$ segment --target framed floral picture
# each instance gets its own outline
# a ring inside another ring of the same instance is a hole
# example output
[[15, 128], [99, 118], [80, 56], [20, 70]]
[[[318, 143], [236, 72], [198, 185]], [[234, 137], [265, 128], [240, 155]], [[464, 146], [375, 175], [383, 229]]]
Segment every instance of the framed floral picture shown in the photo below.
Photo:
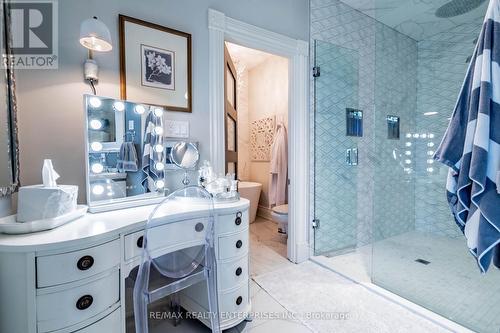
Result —
[[174, 52], [167, 50], [160, 49], [144, 45], [141, 45], [141, 60], [142, 70], [141, 77], [143, 86], [155, 87], [160, 89], [175, 90]]
[[192, 112], [191, 79], [191, 35], [183, 32], [123, 15], [119, 15], [120, 55], [120, 80], [121, 98], [130, 101], [161, 106], [168, 111], [175, 111]]

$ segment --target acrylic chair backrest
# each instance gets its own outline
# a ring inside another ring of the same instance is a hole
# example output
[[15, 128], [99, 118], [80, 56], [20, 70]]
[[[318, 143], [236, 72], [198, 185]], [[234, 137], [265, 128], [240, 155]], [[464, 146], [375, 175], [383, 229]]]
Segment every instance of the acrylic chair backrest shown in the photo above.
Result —
[[143, 246], [143, 262], [147, 261], [164, 276], [175, 278], [182, 278], [193, 272], [200, 264], [204, 263], [206, 247], [213, 247], [214, 239], [214, 204], [211, 195], [203, 188], [196, 186], [190, 186], [176, 191], [167, 196], [153, 211], [149, 216], [145, 231]]
[[[174, 192], [157, 205], [149, 217], [145, 230], [143, 241], [143, 254], [134, 288], [134, 314], [137, 333], [148, 333], [148, 325], [147, 304], [190, 286], [201, 278], [207, 281], [208, 298], [212, 332], [220, 333], [220, 317], [218, 309], [216, 259], [214, 245], [214, 223], [215, 219], [213, 199], [209, 192], [198, 186], [189, 186]], [[175, 280], [152, 291], [149, 287], [150, 272], [153, 268], [162, 275]], [[195, 278], [190, 280], [187, 276]]]

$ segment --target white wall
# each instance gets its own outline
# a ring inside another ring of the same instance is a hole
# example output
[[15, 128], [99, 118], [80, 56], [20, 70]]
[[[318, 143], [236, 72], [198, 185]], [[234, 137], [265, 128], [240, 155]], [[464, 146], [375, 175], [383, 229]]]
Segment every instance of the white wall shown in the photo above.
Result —
[[84, 165], [84, 121], [82, 95], [91, 91], [82, 79], [82, 64], [87, 53], [78, 43], [80, 21], [95, 15], [107, 24], [111, 31], [114, 47], [112, 52], [95, 55], [101, 69], [98, 95], [119, 98], [118, 14], [123, 14], [160, 24], [193, 34], [193, 114], [170, 113], [168, 118], [190, 120], [192, 138], [201, 142], [202, 159], [208, 158], [209, 147], [208, 108], [208, 43], [207, 10], [211, 8], [224, 12], [228, 16], [298, 39], [307, 40], [309, 35], [308, 10], [308, 0], [187, 0], [150, 0], [146, 1], [126, 0], [91, 0], [85, 1], [63, 0], [59, 2], [59, 70], [20, 70], [17, 74], [19, 117], [21, 181], [24, 186], [41, 182], [40, 171], [43, 159], [49, 158], [53, 159], [55, 167], [61, 175], [60, 183], [80, 185], [80, 202], [84, 201], [85, 182]]
[[[280, 118], [285, 124], [288, 130], [288, 59], [276, 56], [273, 56], [261, 64], [249, 70], [248, 75], [248, 124], [250, 127], [253, 121], [275, 115], [277, 122]], [[269, 172], [270, 162], [250, 161], [249, 173], [250, 181], [257, 182], [263, 184], [259, 205], [264, 207], [269, 208]]]
[[238, 130], [237, 134], [238, 146], [238, 178], [243, 181], [250, 181], [250, 129], [248, 109], [249, 109], [248, 92], [248, 70], [244, 69], [242, 70], [238, 69], [238, 63], [236, 63], [238, 74], [237, 94]]

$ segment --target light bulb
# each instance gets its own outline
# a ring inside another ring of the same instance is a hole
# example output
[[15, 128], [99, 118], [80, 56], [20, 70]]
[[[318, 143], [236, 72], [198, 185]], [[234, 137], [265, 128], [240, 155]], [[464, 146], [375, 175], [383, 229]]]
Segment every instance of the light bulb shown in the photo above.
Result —
[[138, 114], [142, 115], [145, 111], [145, 107], [142, 105], [136, 105], [134, 109], [134, 111]]
[[102, 104], [101, 100], [99, 98], [95, 97], [91, 97], [89, 100], [89, 104], [94, 108], [99, 108]]
[[125, 104], [123, 102], [119, 101], [115, 101], [113, 105], [114, 109], [117, 111], [121, 112], [125, 110]]
[[427, 171], [431, 173], [434, 171], [434, 168], [430, 167], [426, 169], [428, 170]]
[[164, 130], [163, 131], [163, 127], [159, 126], [156, 126], [154, 129], [154, 133], [159, 136], [163, 134]]
[[405, 162], [405, 164], [411, 164], [412, 161], [410, 159], [406, 159]]
[[425, 134], [421, 134], [421, 138], [424, 139], [428, 138], [427, 137], [427, 134], [423, 133]]
[[155, 183], [155, 187], [158, 189], [163, 189], [165, 186], [165, 184], [163, 180], [157, 180]]
[[102, 128], [102, 122], [98, 119], [92, 119], [90, 122], [90, 127], [95, 130], [98, 130]]
[[434, 162], [434, 160], [432, 159], [428, 159], [427, 162], [429, 164], [433, 164]]
[[159, 144], [158, 144], [154, 146], [154, 151], [158, 153], [159, 153], [163, 152], [164, 148], [163, 145]]
[[159, 171], [163, 171], [165, 168], [165, 167], [164, 163], [160, 162], [157, 162], [155, 165], [155, 169]]
[[426, 145], [429, 147], [433, 147], [435, 144], [432, 142], [430, 142]]
[[95, 195], [99, 195], [103, 194], [105, 189], [104, 188], [102, 185], [94, 185], [92, 189], [92, 193]]
[[101, 143], [96, 141], [97, 142], [92, 142], [90, 146], [91, 146], [92, 151], [97, 152], [101, 151], [103, 148], [102, 144]]
[[155, 108], [153, 112], [156, 117], [161, 117], [163, 114], [163, 109], [161, 108]]
[[419, 138], [420, 135], [418, 133], [414, 133], [416, 134], [413, 134], [413, 138]]
[[104, 166], [100, 163], [95, 163], [91, 165], [91, 168], [92, 172], [97, 174], [102, 172], [104, 170]]
[[412, 134], [410, 133], [406, 133], [406, 138], [411, 138], [412, 136]]
[[410, 156], [412, 155], [412, 152], [410, 151], [405, 151], [405, 155]]
[[412, 143], [410, 142], [406, 142], [405, 145], [407, 147], [411, 147], [412, 145]]
[[435, 137], [435, 135], [431, 133], [432, 134], [430, 134], [427, 136], [431, 139]]
[[426, 153], [430, 156], [432, 156], [434, 153], [434, 151], [430, 150]]

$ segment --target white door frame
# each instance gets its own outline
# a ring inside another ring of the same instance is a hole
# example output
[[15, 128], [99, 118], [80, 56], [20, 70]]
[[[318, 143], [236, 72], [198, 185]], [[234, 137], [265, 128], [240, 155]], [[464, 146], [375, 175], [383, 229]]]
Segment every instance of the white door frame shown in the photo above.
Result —
[[310, 254], [309, 241], [309, 143], [308, 84], [308, 63], [309, 45], [306, 41], [298, 40], [257, 27], [228, 17], [223, 13], [209, 8], [208, 15], [209, 39], [209, 83], [210, 135], [210, 159], [216, 172], [225, 172], [224, 113], [224, 42], [228, 41], [288, 58], [289, 62], [289, 174], [290, 181], [289, 194], [288, 259], [297, 263], [307, 260]]

